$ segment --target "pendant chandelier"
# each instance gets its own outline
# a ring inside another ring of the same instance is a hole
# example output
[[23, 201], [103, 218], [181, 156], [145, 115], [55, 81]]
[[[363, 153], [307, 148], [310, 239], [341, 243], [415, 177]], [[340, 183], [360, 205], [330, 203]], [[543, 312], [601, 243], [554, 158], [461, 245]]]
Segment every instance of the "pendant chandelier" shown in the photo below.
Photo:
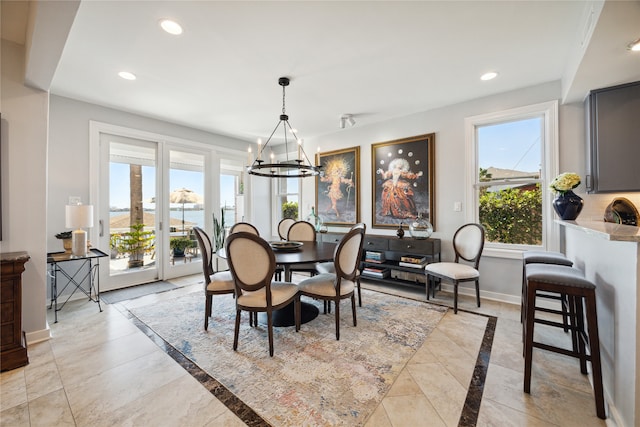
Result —
[[[247, 168], [248, 174], [274, 178], [293, 178], [297, 177], [301, 178], [320, 175], [320, 167], [314, 166], [306, 154], [302, 146], [302, 140], [298, 138], [295, 131], [291, 126], [288, 119], [285, 108], [285, 88], [289, 85], [290, 81], [288, 77], [282, 77], [277, 81], [282, 88], [283, 93], [282, 98], [282, 113], [279, 117], [279, 121], [264, 145], [259, 142], [257, 156]], [[271, 155], [271, 162], [266, 164], [263, 158], [263, 153], [273, 136], [282, 124], [284, 134], [285, 150], [287, 154], [287, 161], [276, 163]], [[298, 147], [297, 152], [297, 158], [294, 160], [289, 160], [288, 139], [288, 132], [294, 135]]]

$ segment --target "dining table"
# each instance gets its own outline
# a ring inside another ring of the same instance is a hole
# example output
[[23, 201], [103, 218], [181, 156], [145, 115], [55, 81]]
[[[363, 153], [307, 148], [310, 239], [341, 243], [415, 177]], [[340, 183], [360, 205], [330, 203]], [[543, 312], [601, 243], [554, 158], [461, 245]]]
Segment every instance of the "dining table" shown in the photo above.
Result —
[[[292, 277], [292, 267], [298, 264], [304, 264], [318, 262], [325, 262], [333, 260], [336, 244], [332, 242], [303, 241], [299, 242], [290, 242], [278, 240], [274, 240], [269, 242], [274, 252], [276, 264], [283, 267], [284, 271], [284, 280], [291, 283]], [[273, 325], [278, 327], [295, 325], [294, 307], [293, 303], [279, 309], [273, 311]], [[301, 301], [301, 323], [306, 323], [316, 318], [319, 314], [319, 310], [315, 305]], [[226, 250], [223, 248], [217, 251], [217, 255], [226, 259]]]

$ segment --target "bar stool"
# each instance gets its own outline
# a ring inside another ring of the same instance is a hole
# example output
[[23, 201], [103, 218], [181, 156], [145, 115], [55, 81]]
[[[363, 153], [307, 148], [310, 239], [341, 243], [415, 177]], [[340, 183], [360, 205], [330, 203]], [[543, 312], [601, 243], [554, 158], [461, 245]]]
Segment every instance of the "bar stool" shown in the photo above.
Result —
[[[525, 358], [524, 391], [530, 394], [532, 359], [533, 347], [578, 358], [580, 362], [581, 373], [587, 374], [586, 362], [590, 361], [592, 366], [593, 382], [597, 416], [602, 419], [606, 418], [604, 400], [595, 295], [596, 286], [592, 282], [585, 278], [582, 272], [575, 268], [566, 266], [543, 264], [528, 264], [526, 268], [526, 304], [524, 314], [525, 325], [524, 350]], [[562, 348], [534, 341], [534, 323], [539, 323], [557, 327], [564, 327], [564, 324], [536, 318], [536, 298], [539, 291], [559, 295], [565, 295], [568, 304], [572, 335], [572, 351]], [[587, 329], [585, 330], [585, 315], [587, 323]], [[583, 313], [583, 302], [586, 308]], [[589, 353], [585, 350], [588, 345]]]
[[[524, 309], [526, 302], [525, 286], [526, 284], [525, 271], [527, 264], [545, 264], [569, 266], [573, 266], [573, 262], [560, 252], [548, 251], [527, 251], [523, 253], [523, 259], [521, 301], [521, 323], [524, 323]], [[561, 311], [538, 307], [538, 310], [563, 315], [564, 332], [568, 332], [568, 317], [566, 299], [563, 295], [555, 295], [540, 293], [536, 296], [549, 299], [560, 300], [561, 304]]]

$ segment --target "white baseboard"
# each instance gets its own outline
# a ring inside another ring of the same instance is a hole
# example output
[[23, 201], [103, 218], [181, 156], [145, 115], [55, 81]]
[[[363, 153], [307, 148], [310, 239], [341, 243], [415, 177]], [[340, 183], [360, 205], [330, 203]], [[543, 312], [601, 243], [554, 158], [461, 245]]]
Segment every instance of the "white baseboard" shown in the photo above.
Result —
[[25, 334], [27, 343], [27, 345], [30, 345], [49, 340], [51, 337], [51, 333], [48, 323], [46, 329], [30, 332]]
[[[487, 299], [499, 302], [516, 305], [521, 305], [521, 297], [508, 294], [498, 293], [497, 292], [483, 291], [481, 288], [480, 293], [481, 299]], [[459, 295], [463, 295], [468, 296], [475, 298], [475, 288], [471, 288], [460, 286], [459, 285], [458, 290]], [[442, 291], [453, 293], [454, 286], [443, 282], [442, 287]]]

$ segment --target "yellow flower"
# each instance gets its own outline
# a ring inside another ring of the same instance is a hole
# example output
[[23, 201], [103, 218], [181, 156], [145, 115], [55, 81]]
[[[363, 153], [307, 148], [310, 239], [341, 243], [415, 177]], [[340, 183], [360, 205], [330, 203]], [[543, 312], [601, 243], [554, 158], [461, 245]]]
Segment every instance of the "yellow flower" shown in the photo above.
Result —
[[550, 185], [550, 189], [555, 192], [561, 194], [573, 189], [577, 187], [581, 183], [581, 179], [579, 175], [575, 173], [562, 173], [553, 180]]

